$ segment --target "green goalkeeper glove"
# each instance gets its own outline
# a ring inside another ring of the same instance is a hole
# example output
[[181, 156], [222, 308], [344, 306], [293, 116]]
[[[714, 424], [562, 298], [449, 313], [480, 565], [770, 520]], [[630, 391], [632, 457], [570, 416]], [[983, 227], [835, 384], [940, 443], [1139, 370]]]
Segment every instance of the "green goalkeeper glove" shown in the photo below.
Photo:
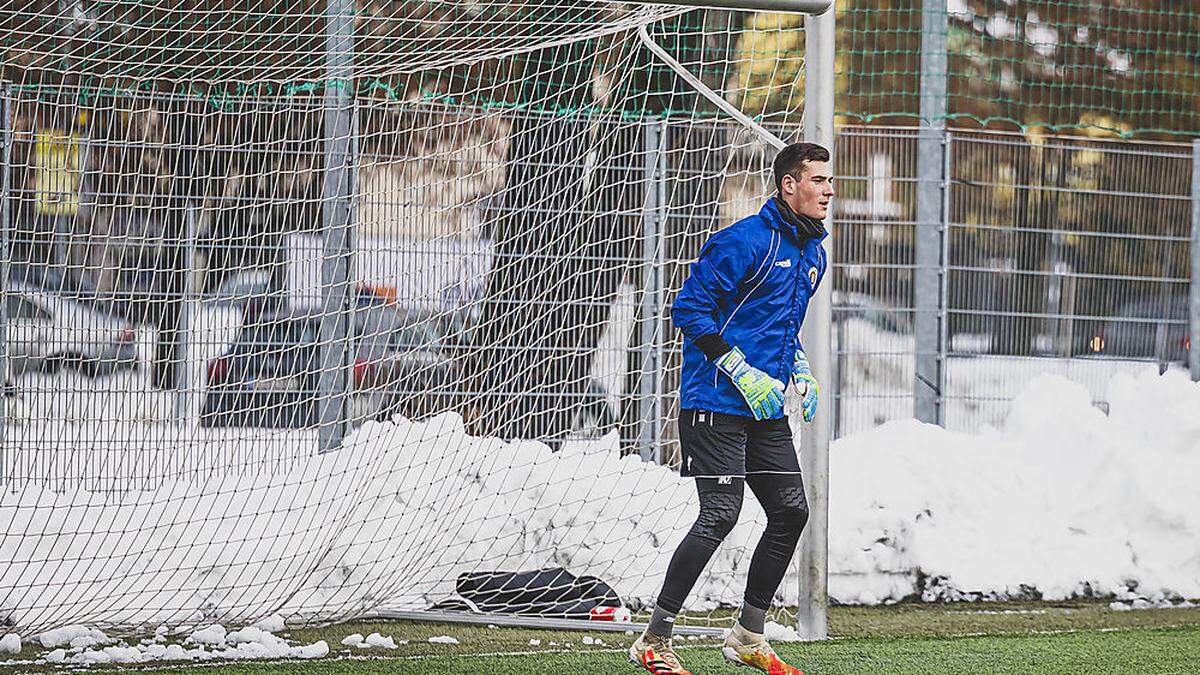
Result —
[[747, 363], [743, 353], [739, 348], [735, 347], [715, 361], [717, 367], [728, 376], [748, 404], [756, 420], [772, 418], [783, 409], [785, 384]]
[[813, 375], [808, 361], [803, 351], [798, 348], [795, 354], [792, 372], [792, 378], [798, 392], [802, 398], [801, 407], [803, 418], [806, 423], [810, 423], [814, 417], [817, 408], [820, 388], [816, 379]]

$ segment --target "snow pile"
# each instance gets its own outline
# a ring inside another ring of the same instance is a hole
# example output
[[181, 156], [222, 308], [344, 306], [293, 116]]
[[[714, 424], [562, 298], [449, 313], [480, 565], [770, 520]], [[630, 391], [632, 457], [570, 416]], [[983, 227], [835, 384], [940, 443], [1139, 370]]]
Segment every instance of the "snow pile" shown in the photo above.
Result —
[[50, 649], [66, 645], [75, 648], [85, 648], [97, 645], [109, 644], [115, 642], [103, 632], [91, 627], [80, 625], [66, 625], [40, 634], [35, 637], [43, 648]]
[[1124, 611], [1146, 609], [1157, 609], [1190, 608], [1197, 607], [1198, 604], [1187, 600], [1183, 600], [1178, 602], [1174, 602], [1164, 597], [1160, 597], [1155, 600], [1148, 600], [1141, 598], [1137, 598], [1129, 602], [1124, 602], [1116, 601], [1109, 604], [1110, 609], [1116, 611]]
[[802, 639], [794, 627], [782, 625], [773, 621], [768, 621], [765, 625], [764, 634], [765, 640], [772, 642], [798, 642]]
[[19, 635], [14, 633], [7, 633], [0, 640], [0, 654], [20, 654], [22, 647], [21, 639]]
[[[377, 632], [373, 632], [365, 638], [363, 642], [364, 646], [371, 647], [375, 647], [391, 649], [397, 649], [398, 643], [390, 636], [383, 636]], [[403, 644], [405, 641], [401, 641]]]
[[59, 646], [69, 639], [70, 649], [56, 648], [42, 656], [46, 662], [54, 664], [66, 663], [82, 665], [143, 663], [158, 661], [189, 661], [271, 659], [287, 658], [304, 659], [321, 658], [330, 652], [324, 640], [308, 645], [290, 645], [286, 640], [253, 625], [229, 633], [222, 625], [216, 624], [192, 632], [183, 644], [161, 644], [164, 636], [157, 630], [154, 639], [143, 639], [137, 645], [111, 644], [116, 641], [95, 630], [80, 626], [70, 626], [41, 634], [37, 637], [44, 647]]
[[[467, 437], [459, 417], [449, 413], [426, 422], [367, 423], [337, 452], [315, 456], [276, 474], [226, 475], [207, 482], [169, 482], [158, 489], [116, 496], [82, 491], [58, 493], [34, 485], [0, 496], [0, 517], [9, 524], [0, 542], [0, 616], [37, 631], [76, 617], [115, 625], [243, 623], [274, 613], [301, 620], [336, 616], [350, 608], [425, 608], [453, 593], [456, 575], [470, 570], [525, 569], [564, 565], [577, 574], [595, 574], [615, 585], [624, 597], [653, 596], [672, 550], [695, 518], [695, 489], [671, 470], [618, 455], [615, 436], [553, 452], [542, 443]], [[743, 521], [706, 580], [702, 603], [735, 602], [741, 595], [733, 575], [760, 511], [749, 503]]]
[[281, 632], [285, 630], [285, 618], [277, 614], [272, 615], [254, 623], [252, 627], [257, 628], [269, 633]]
[[350, 647], [365, 647], [364, 639], [361, 633], [352, 633], [341, 640], [341, 644]]
[[1200, 468], [1200, 389], [1181, 373], [1116, 377], [1109, 385], [1110, 415], [1093, 408], [1088, 390], [1062, 378], [1044, 375], [1031, 381], [1019, 397], [1002, 431], [974, 437], [911, 421], [894, 422], [836, 443], [831, 454], [830, 594], [842, 602], [877, 603], [919, 594], [924, 600], [1023, 597], [1063, 598], [1079, 595], [1109, 595], [1136, 590], [1139, 596], [1200, 597], [1200, 492], [1194, 488]]
[[221, 624], [215, 624], [205, 628], [192, 632], [188, 640], [197, 644], [208, 645], [219, 645], [224, 643], [226, 638], [226, 630]]
[[[337, 452], [314, 456], [270, 472], [164, 484], [156, 490], [117, 495], [79, 491], [58, 493], [32, 485], [0, 496], [0, 617], [31, 633], [81, 620], [104, 625], [163, 624], [187, 628], [198, 650], [280, 651], [280, 644], [256, 639], [232, 640], [212, 623], [243, 625], [265, 617], [273, 628], [288, 620], [334, 620], [380, 608], [423, 609], [450, 596], [459, 573], [563, 566], [575, 574], [599, 576], [630, 601], [652, 601], [674, 548], [690, 526], [697, 509], [693, 483], [664, 468], [619, 455], [615, 436], [551, 451], [540, 443], [468, 437], [457, 415], [446, 414], [425, 422], [367, 423]], [[837, 441], [831, 454], [831, 597], [840, 602], [879, 603], [917, 595], [929, 599], [1043, 595], [1049, 598], [1136, 590], [1138, 596], [1200, 597], [1200, 432], [1200, 387], [1174, 374], [1115, 377], [1109, 390], [1110, 416], [1093, 408], [1088, 390], [1055, 376], [1030, 380], [1004, 429], [973, 437], [906, 420]], [[749, 492], [739, 522], [691, 597], [691, 612], [740, 603], [749, 554], [765, 520]], [[792, 575], [781, 588], [781, 600], [795, 602], [799, 581]], [[109, 660], [131, 656], [111, 650]]]

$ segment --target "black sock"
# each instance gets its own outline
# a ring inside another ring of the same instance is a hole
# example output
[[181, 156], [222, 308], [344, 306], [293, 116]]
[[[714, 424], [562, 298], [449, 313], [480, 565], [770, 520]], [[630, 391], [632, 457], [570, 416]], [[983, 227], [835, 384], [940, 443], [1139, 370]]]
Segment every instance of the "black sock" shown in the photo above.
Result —
[[659, 606], [656, 606], [651, 616], [648, 627], [648, 631], [656, 636], [669, 639], [672, 635], [676, 613], [670, 612]]
[[764, 633], [767, 608], [758, 608], [748, 604], [744, 604], [739, 617], [738, 623], [748, 631], [760, 634]]

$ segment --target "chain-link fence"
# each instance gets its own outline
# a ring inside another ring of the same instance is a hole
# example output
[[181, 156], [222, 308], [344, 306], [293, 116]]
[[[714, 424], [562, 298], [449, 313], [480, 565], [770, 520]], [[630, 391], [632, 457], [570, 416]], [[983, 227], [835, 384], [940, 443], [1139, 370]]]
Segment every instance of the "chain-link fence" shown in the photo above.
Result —
[[[7, 317], [6, 477], [117, 489], [174, 478], [269, 469], [314, 453], [321, 397], [332, 384], [318, 381], [327, 280], [320, 106], [310, 99], [227, 101], [220, 107], [170, 96], [73, 105], [61, 90], [32, 90], [5, 97], [10, 122]], [[363, 140], [357, 156], [352, 292], [361, 310], [345, 335], [347, 429], [397, 414], [419, 419], [452, 409], [504, 436], [506, 420], [521, 420], [529, 437], [575, 439], [617, 432], [624, 450], [674, 462], [680, 337], [669, 323], [669, 307], [707, 235], [758, 208], [768, 189], [771, 150], [744, 130], [729, 124], [602, 120], [553, 128], [604, 140], [612, 155], [574, 168], [560, 152], [525, 183], [583, 176], [577, 231], [550, 233], [527, 220], [569, 205], [499, 196], [512, 169], [510, 144], [523, 127], [538, 130], [538, 115], [488, 114], [362, 102], [356, 117]], [[1191, 146], [962, 132], [945, 133], [946, 162], [938, 175], [918, 176], [918, 129], [848, 126], [839, 133], [833, 284], [836, 399], [827, 404], [838, 436], [914, 415], [915, 356], [930, 354], [940, 363], [936, 413], [950, 429], [1001, 425], [1010, 400], [1037, 374], [1055, 372], [1084, 383], [1101, 406], [1112, 374], [1180, 365], [1187, 361], [1194, 166]], [[545, 375], [571, 381], [569, 388], [541, 389], [518, 378], [472, 380], [483, 343], [506, 363], [530, 349], [556, 364]], [[944, 200], [939, 222], [918, 222], [916, 197], [921, 183], [936, 183]], [[919, 233], [933, 231], [943, 252], [935, 269], [915, 265]], [[431, 151], [421, 145], [446, 124], [455, 126], [458, 146]], [[919, 343], [914, 326], [923, 311], [937, 316], [937, 339]], [[919, 275], [932, 274], [939, 295], [916, 302]], [[403, 308], [385, 327], [369, 308], [380, 302]], [[564, 337], [535, 343], [503, 343], [516, 331]], [[310, 362], [283, 373], [299, 345], [311, 345]], [[551, 287], [558, 277], [578, 282], [549, 294], [510, 289]]]
[[[940, 418], [951, 429], [973, 430], [1000, 425], [1011, 401], [1036, 375], [1055, 372], [1085, 385], [1102, 408], [1106, 401], [1106, 384], [1115, 373], [1186, 367], [1192, 339], [1188, 325], [1195, 187], [1193, 149], [1186, 144], [1142, 143], [952, 131], [943, 135], [945, 167], [934, 176], [917, 175], [917, 129], [844, 128], [839, 138], [838, 168], [842, 187], [837, 203], [837, 267], [834, 329], [839, 377], [836, 431], [841, 435], [914, 414], [914, 358], [924, 352], [939, 360], [941, 382], [934, 382]], [[925, 181], [938, 184], [943, 201], [939, 222], [917, 221], [917, 187]], [[942, 249], [937, 269], [915, 265], [918, 234], [932, 231]], [[934, 340], [918, 343], [913, 326], [920, 311], [934, 311], [940, 328]], [[940, 294], [919, 304], [913, 290], [920, 273], [932, 275]]]

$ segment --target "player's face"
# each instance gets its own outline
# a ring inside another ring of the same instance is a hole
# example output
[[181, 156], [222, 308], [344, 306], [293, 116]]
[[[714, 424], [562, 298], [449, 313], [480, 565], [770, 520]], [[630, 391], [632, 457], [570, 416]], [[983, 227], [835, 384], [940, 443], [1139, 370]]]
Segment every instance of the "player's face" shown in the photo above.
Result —
[[810, 162], [803, 163], [803, 169], [799, 176], [785, 175], [782, 181], [782, 194], [784, 199], [793, 210], [808, 217], [822, 220], [827, 217], [829, 205], [834, 195], [833, 178], [829, 162]]

